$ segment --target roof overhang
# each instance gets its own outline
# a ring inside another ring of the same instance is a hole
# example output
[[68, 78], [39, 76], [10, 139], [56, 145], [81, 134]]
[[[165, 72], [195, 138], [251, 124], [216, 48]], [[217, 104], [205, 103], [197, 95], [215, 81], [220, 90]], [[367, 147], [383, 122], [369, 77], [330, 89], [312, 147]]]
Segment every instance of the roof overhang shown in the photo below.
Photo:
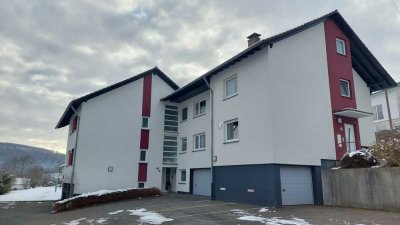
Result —
[[361, 118], [371, 116], [374, 114], [372, 113], [355, 109], [350, 108], [347, 108], [334, 112], [334, 115], [343, 116], [343, 117], [356, 118]]

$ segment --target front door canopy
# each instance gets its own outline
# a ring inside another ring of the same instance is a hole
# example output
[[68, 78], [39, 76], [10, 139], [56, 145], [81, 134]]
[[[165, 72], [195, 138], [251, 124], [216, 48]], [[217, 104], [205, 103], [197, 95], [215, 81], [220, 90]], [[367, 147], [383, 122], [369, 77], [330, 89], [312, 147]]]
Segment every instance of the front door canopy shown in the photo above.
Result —
[[343, 116], [343, 117], [356, 118], [361, 118], [371, 116], [374, 114], [372, 113], [355, 109], [351, 108], [344, 108], [344, 109], [334, 112], [334, 115]]

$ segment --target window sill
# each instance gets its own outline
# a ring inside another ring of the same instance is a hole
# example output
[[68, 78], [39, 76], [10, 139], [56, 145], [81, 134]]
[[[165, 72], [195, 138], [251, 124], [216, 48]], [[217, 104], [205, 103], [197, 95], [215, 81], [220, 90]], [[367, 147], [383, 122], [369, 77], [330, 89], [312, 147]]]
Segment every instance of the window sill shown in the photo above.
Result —
[[185, 120], [180, 121], [180, 123], [183, 123], [187, 121], [187, 119]]
[[191, 151], [194, 152], [206, 151], [206, 148], [202, 149], [197, 149]]
[[206, 113], [202, 113], [204, 114], [195, 115], [194, 114], [193, 119], [196, 118], [206, 115]]
[[185, 152], [181, 151], [183, 152], [179, 152], [179, 154], [186, 154], [188, 152], [184, 151]]
[[150, 132], [150, 128], [145, 128], [143, 127], [140, 129], [145, 130], [149, 130]]
[[341, 97], [351, 99], [353, 98], [351, 96], [347, 96], [341, 95]]
[[178, 182], [178, 184], [185, 185], [186, 185], [186, 182]]
[[345, 52], [344, 54], [337, 52], [338, 55], [342, 56], [347, 57], [347, 54]]
[[224, 97], [223, 100], [224, 101], [232, 98], [239, 95], [238, 94], [237, 92], [236, 94], [234, 94], [230, 96]]
[[239, 141], [239, 139], [237, 139], [233, 140], [226, 141], [222, 144], [227, 144], [240, 142]]

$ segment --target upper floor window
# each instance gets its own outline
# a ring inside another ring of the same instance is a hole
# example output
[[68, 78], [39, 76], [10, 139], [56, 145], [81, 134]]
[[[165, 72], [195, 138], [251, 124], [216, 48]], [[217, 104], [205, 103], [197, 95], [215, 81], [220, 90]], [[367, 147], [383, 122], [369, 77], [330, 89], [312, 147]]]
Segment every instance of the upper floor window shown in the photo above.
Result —
[[149, 118], [147, 117], [142, 117], [142, 128], [148, 128], [149, 122]]
[[229, 98], [234, 96], [237, 95], [237, 77], [236, 75], [234, 76], [229, 78], [224, 81], [224, 98]]
[[346, 55], [346, 52], [345, 41], [341, 39], [337, 38], [336, 39], [336, 47], [337, 53], [338, 53], [342, 55]]
[[187, 138], [185, 137], [183, 138], [181, 138], [181, 150], [182, 152], [186, 152], [187, 150]]
[[374, 107], [374, 120], [380, 120], [384, 119], [383, 110], [382, 104], [380, 104], [375, 106]]
[[205, 143], [206, 142], [205, 137], [205, 133], [200, 134], [194, 135], [194, 150], [204, 150], [206, 148]]
[[182, 111], [181, 120], [182, 122], [187, 120], [188, 114], [188, 108], [186, 107], [187, 108], [183, 108]]
[[71, 166], [73, 165], [74, 155], [74, 149], [72, 149], [68, 151], [68, 159], [67, 166]]
[[74, 133], [77, 129], [78, 120], [78, 116], [75, 116], [73, 120], [71, 121], [70, 128], [70, 134]]
[[239, 124], [238, 119], [233, 119], [235, 120], [232, 120], [225, 122], [225, 141], [227, 142], [238, 141], [239, 139]]
[[206, 114], [206, 100], [205, 100], [195, 103], [194, 110], [194, 115], [195, 117], [198, 116]]
[[341, 96], [347, 97], [351, 97], [350, 90], [350, 82], [347, 80], [342, 80], [341, 78], [340, 82], [340, 86]]
[[140, 153], [140, 161], [142, 162], [146, 162], [146, 150], [141, 150]]

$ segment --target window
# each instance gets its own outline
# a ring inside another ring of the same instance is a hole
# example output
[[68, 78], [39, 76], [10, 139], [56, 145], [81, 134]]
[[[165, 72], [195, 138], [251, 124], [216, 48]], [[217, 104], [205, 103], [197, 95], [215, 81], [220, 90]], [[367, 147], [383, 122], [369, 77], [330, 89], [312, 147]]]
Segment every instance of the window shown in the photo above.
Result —
[[73, 165], [74, 155], [74, 149], [71, 149], [68, 153], [68, 164], [66, 165], [70, 166]]
[[141, 150], [140, 153], [140, 161], [145, 162], [146, 160], [146, 150]]
[[148, 128], [149, 118], [147, 117], [142, 117], [142, 128]]
[[186, 182], [186, 170], [184, 169], [182, 170], [180, 170], [180, 181], [182, 182]]
[[187, 120], [188, 112], [188, 108], [186, 107], [187, 108], [183, 108], [182, 111], [181, 120], [182, 122]]
[[352, 96], [350, 94], [350, 82], [347, 80], [340, 80], [340, 86], [341, 96], [348, 97]]
[[337, 38], [336, 39], [336, 47], [337, 53], [341, 54], [342, 55], [346, 55], [345, 41], [341, 39]]
[[70, 128], [70, 134], [74, 133], [77, 128], [78, 118], [78, 116], [77, 116], [71, 121]]
[[203, 134], [198, 134], [194, 136], [194, 150], [204, 150], [205, 148], [205, 133], [201, 133]]
[[380, 120], [384, 119], [383, 110], [382, 104], [380, 104], [375, 106], [374, 107], [374, 120]]
[[233, 96], [237, 95], [237, 76], [233, 76], [225, 80], [224, 85], [224, 98], [229, 98]]
[[195, 117], [197, 116], [204, 115], [206, 112], [206, 100], [205, 100], [195, 103], [194, 111], [194, 115]]
[[163, 163], [176, 164], [177, 162], [177, 146], [178, 140], [177, 136], [164, 135], [163, 150]]
[[186, 152], [187, 150], [187, 138], [185, 137], [186, 138], [181, 138], [181, 150], [182, 152]]
[[145, 183], [143, 182], [139, 182], [138, 184], [138, 188], [144, 188], [145, 187]]
[[239, 127], [238, 119], [233, 119], [235, 120], [232, 120], [225, 122], [225, 140], [226, 142], [230, 142], [239, 140]]

